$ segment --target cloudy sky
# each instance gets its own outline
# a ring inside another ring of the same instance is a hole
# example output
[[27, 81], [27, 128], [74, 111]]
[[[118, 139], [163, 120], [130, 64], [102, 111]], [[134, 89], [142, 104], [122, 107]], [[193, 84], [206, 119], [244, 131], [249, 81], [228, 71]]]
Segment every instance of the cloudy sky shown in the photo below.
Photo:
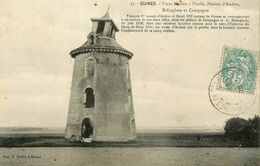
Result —
[[[63, 127], [66, 123], [68, 108], [73, 65], [73, 59], [69, 56], [70, 51], [85, 42], [92, 25], [90, 18], [97, 18], [103, 16], [106, 11], [109, 2], [102, 0], [55, 0], [51, 1], [41, 0], [0, 0], [0, 126], [10, 126]], [[250, 30], [230, 31], [211, 30], [199, 31], [178, 31], [174, 33], [117, 33], [117, 41], [124, 47], [134, 53], [134, 57], [130, 61], [136, 122], [138, 128], [145, 127], [153, 128], [170, 127], [206, 127], [222, 127], [225, 121], [232, 117], [216, 111], [211, 104], [208, 97], [208, 86], [212, 77], [220, 70], [221, 55], [223, 45], [234, 45], [252, 50], [259, 50], [259, 15], [258, 10], [259, 2], [255, 0], [253, 4], [241, 0], [241, 8], [211, 8], [215, 13], [233, 13], [251, 16]], [[130, 7], [129, 2], [109, 0], [110, 2], [110, 14], [120, 29], [120, 19], [127, 14], [146, 13], [144, 14], [160, 13], [160, 7]], [[259, 113], [259, 93], [254, 105], [241, 116], [247, 118]]]

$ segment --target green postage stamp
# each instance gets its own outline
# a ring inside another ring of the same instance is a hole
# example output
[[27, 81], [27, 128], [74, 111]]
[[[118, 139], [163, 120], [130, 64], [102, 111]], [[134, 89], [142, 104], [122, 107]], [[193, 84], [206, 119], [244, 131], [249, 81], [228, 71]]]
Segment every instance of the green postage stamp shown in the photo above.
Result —
[[223, 46], [223, 53], [222, 57], [221, 68], [222, 72], [219, 76], [219, 84], [218, 89], [221, 90], [235, 92], [240, 93], [253, 94], [255, 93], [257, 77], [258, 52], [256, 51], [245, 50], [245, 49], [227, 46]]

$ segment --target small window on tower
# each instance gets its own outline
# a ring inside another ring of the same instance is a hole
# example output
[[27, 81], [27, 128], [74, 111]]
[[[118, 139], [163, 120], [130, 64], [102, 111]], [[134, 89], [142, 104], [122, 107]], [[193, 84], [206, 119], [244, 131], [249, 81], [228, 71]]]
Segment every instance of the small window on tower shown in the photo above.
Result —
[[86, 108], [93, 108], [95, 104], [95, 97], [94, 92], [92, 88], [87, 88], [85, 91], [86, 98], [85, 99], [85, 103], [84, 104]]
[[89, 44], [91, 45], [95, 44], [94, 39], [95, 41], [94, 36], [95, 35], [91, 35], [89, 39]]
[[85, 68], [85, 76], [89, 77], [93, 77], [94, 75], [95, 65], [95, 61], [93, 59], [89, 59], [86, 61]]
[[95, 33], [103, 33], [105, 25], [105, 21], [101, 21], [98, 23], [97, 32]]

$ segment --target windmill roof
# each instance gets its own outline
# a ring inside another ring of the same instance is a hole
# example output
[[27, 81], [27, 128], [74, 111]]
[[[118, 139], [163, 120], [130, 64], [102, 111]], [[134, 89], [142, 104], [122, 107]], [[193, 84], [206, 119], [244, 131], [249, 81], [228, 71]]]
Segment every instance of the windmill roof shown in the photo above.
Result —
[[130, 59], [133, 55], [131, 52], [125, 49], [121, 46], [119, 45], [115, 39], [103, 36], [98, 36], [96, 39], [96, 43], [94, 44], [89, 44], [89, 42], [88, 41], [83, 44], [83, 45], [78, 48], [75, 49], [70, 52], [70, 55], [74, 58], [78, 55], [83, 53], [92, 52], [103, 52], [116, 53], [121, 54], [128, 57]]

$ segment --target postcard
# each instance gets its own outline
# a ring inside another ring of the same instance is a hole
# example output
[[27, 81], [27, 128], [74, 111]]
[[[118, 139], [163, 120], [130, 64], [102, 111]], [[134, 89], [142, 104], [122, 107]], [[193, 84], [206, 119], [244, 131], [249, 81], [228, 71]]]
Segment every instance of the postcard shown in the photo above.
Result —
[[259, 1], [234, 0], [230, 1], [220, 0], [129, 0], [125, 1], [113, 0], [57, 0], [49, 1], [39, 0], [35, 1], [31, 0], [10, 1], [0, 0], [0, 115], [0, 165], [53, 165], [124, 166], [145, 165], [176, 166], [198, 165], [227, 166], [235, 165], [248, 166], [258, 166], [260, 162], [259, 146], [260, 142], [260, 95], [259, 66], [260, 62], [259, 51]]

